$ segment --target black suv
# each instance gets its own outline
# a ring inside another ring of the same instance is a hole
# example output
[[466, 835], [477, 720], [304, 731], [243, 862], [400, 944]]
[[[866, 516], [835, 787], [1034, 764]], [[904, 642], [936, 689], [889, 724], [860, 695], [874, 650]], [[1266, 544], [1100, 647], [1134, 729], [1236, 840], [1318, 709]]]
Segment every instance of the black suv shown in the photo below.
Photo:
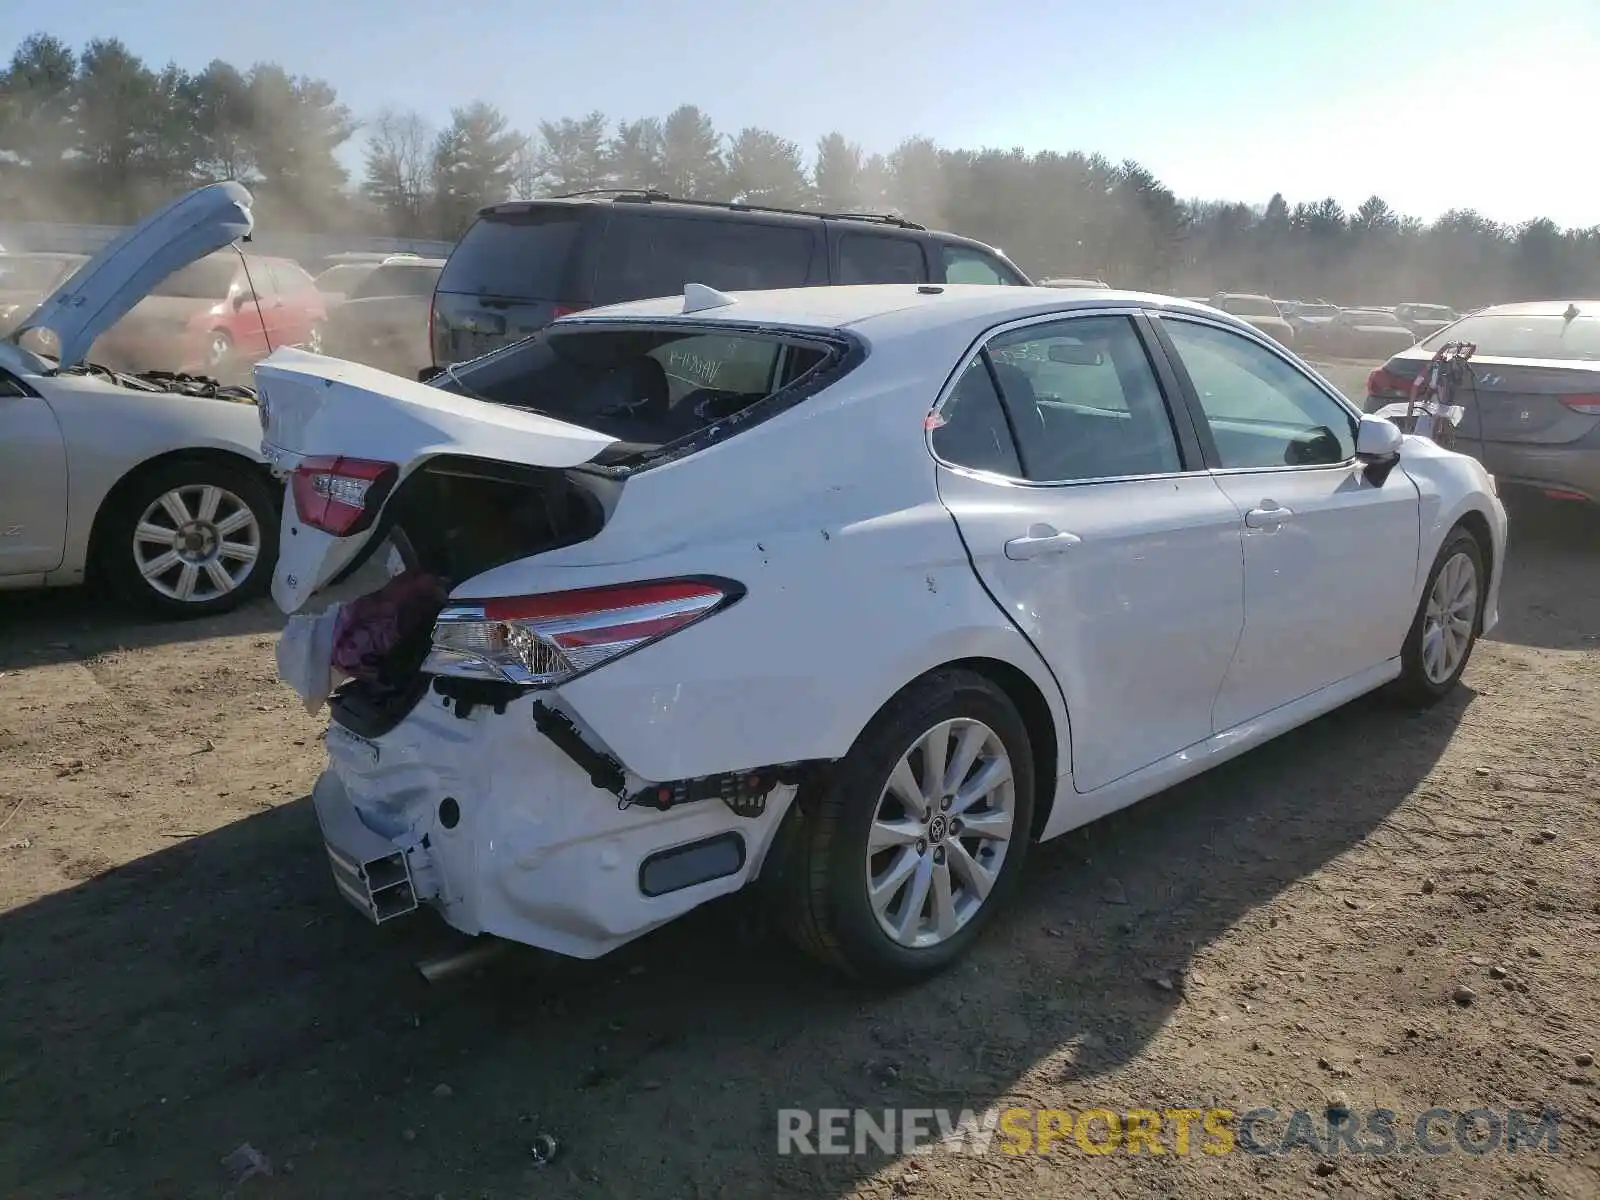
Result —
[[1032, 281], [997, 251], [984, 244], [888, 216], [807, 212], [728, 203], [675, 200], [658, 191], [590, 193], [483, 208], [447, 260], [433, 297], [430, 334], [434, 369], [474, 357], [535, 332], [561, 315], [589, 307], [681, 293], [689, 281], [728, 291], [834, 284], [899, 283], [979, 283], [1030, 286]]

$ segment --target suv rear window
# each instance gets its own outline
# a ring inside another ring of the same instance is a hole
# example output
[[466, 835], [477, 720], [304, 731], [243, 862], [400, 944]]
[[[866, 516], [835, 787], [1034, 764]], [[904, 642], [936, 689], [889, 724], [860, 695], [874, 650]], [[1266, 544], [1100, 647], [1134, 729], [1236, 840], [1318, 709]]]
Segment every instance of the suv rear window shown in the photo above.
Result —
[[800, 337], [723, 331], [713, 327], [633, 327], [621, 328], [553, 328], [461, 366], [436, 380], [436, 386], [483, 400], [523, 408], [616, 437], [635, 453], [646, 452], [688, 437], [743, 412], [782, 389], [792, 386], [841, 353], [829, 342]]
[[521, 212], [495, 213], [480, 218], [469, 228], [451, 254], [440, 277], [439, 291], [516, 299], [564, 300], [577, 298], [570, 295], [573, 270], [583, 219], [582, 214], [569, 207], [552, 207]]
[[682, 294], [685, 284], [693, 282], [728, 291], [801, 287], [810, 282], [812, 254], [821, 233], [808, 227], [764, 223], [748, 219], [685, 218], [614, 212], [606, 231], [593, 302], [602, 304]]

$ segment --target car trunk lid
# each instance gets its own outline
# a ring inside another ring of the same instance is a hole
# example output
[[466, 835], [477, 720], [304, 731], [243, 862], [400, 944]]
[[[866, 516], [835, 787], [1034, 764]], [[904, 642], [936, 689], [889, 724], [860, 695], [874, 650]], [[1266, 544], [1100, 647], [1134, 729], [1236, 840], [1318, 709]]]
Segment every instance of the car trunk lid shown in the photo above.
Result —
[[561, 471], [591, 462], [617, 440], [607, 435], [525, 410], [462, 396], [365, 366], [285, 348], [258, 363], [255, 374], [264, 432], [263, 454], [287, 480], [279, 562], [273, 584], [273, 597], [284, 612], [292, 613], [354, 562], [380, 527], [380, 519], [399, 487], [435, 458]]
[[1468, 415], [1462, 426], [1468, 433], [1487, 442], [1510, 442], [1556, 445], [1573, 442], [1589, 434], [1600, 422], [1600, 363], [1474, 356], [1470, 363], [1472, 381], [1465, 398], [1456, 401], [1467, 405]]

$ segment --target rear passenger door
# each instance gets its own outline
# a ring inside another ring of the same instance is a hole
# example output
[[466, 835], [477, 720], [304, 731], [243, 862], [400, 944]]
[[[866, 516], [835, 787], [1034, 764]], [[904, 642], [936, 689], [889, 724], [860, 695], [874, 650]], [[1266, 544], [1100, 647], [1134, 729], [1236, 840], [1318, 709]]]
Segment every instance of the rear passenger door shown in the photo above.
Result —
[[1243, 625], [1240, 516], [1205, 469], [1187, 412], [1168, 405], [1171, 376], [1158, 374], [1144, 319], [1132, 311], [1106, 311], [1028, 321], [996, 330], [961, 370], [931, 422], [939, 494], [957, 522], [971, 559], [988, 590], [1050, 666], [1066, 697], [1071, 726], [1073, 785], [1078, 792], [1091, 792], [1210, 737], [1213, 705]]
[[833, 282], [841, 285], [864, 284], [925, 283], [930, 279], [923, 245], [914, 238], [847, 229], [841, 230], [833, 228], [835, 248]]

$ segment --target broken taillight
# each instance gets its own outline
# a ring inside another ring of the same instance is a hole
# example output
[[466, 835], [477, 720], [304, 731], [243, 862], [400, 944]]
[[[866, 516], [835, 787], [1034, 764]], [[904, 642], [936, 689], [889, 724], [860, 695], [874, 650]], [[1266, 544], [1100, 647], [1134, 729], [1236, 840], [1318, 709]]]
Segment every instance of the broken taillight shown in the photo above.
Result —
[[741, 584], [711, 577], [662, 580], [457, 603], [444, 608], [435, 625], [432, 650], [422, 669], [433, 674], [530, 686], [551, 686], [679, 631], [732, 604], [744, 594]]
[[292, 478], [292, 493], [299, 521], [311, 527], [341, 537], [357, 534], [369, 528], [381, 510], [398, 474], [398, 467], [395, 463], [336, 456], [306, 458], [295, 468]]

